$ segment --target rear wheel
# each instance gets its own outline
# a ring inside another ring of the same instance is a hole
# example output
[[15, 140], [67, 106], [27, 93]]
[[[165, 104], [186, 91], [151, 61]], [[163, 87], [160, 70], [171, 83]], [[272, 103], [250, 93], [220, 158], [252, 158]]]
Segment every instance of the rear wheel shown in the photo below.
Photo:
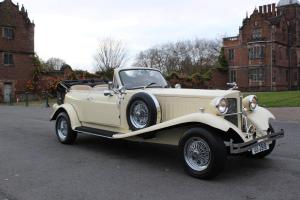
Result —
[[76, 132], [72, 130], [70, 120], [67, 114], [68, 113], [62, 112], [57, 116], [56, 121], [56, 134], [58, 138], [59, 141], [64, 144], [73, 144], [75, 141], [77, 137], [77, 133]]
[[197, 178], [206, 179], [210, 179], [218, 175], [222, 171], [225, 166], [226, 160], [226, 149], [223, 140], [216, 135], [205, 129], [199, 128], [192, 128], [186, 132], [182, 138], [179, 143], [179, 150], [181, 161], [183, 165], [186, 172], [190, 175]]

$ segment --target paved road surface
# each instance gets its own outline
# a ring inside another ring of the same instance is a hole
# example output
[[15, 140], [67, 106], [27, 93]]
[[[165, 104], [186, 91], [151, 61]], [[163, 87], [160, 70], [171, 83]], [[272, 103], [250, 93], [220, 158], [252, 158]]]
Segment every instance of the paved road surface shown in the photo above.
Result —
[[286, 121], [295, 122], [299, 122], [300, 124], [300, 107], [295, 107], [297, 108], [272, 108], [270, 109], [271, 111], [278, 119]]
[[241, 157], [230, 157], [226, 168], [222, 175], [212, 181], [204, 181], [192, 178], [184, 173], [177, 159], [176, 148], [163, 146], [116, 141], [114, 142], [87, 136], [80, 136], [75, 146], [66, 146], [58, 143], [54, 134], [53, 124], [48, 121], [50, 110], [40, 108], [6, 107], [0, 106], [0, 200], [48, 200], [64, 199], [77, 200], [89, 199], [93, 200], [100, 199], [116, 200], [123, 199], [133, 200], [138, 199], [164, 199], [169, 200], [196, 199], [231, 200], [240, 199], [244, 200], [259, 199], [264, 200], [269, 199], [296, 200], [300, 199], [300, 124], [295, 122], [275, 122], [274, 126], [286, 129], [286, 137], [278, 142], [277, 148], [269, 158], [262, 160], [253, 160]]

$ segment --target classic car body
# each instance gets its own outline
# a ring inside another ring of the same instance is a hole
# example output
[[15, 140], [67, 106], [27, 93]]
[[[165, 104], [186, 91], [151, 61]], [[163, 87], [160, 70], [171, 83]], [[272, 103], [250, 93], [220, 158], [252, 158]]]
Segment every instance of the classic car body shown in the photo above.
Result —
[[[270, 119], [276, 119], [268, 110], [257, 105], [257, 97], [251, 96], [244, 98], [238, 90], [208, 90], [169, 88], [159, 71], [152, 69], [137, 68], [135, 69], [119, 69], [115, 70], [113, 82], [108, 84], [100, 84], [88, 82], [83, 84], [79, 83], [69, 86], [63, 83], [59, 86], [65, 88], [63, 102], [54, 105], [54, 110], [51, 120], [57, 120], [56, 129], [59, 140], [63, 143], [74, 143], [76, 136], [68, 142], [64, 141], [67, 137], [69, 132], [89, 134], [112, 139], [124, 139], [172, 145], [178, 145], [182, 150], [184, 164], [186, 169], [191, 175], [201, 178], [210, 178], [217, 174], [221, 168], [207, 165], [219, 157], [214, 155], [213, 143], [226, 148], [228, 153], [235, 154], [247, 153], [253, 156], [269, 154], [274, 148], [276, 140], [284, 136], [283, 130], [275, 132], [270, 125]], [[63, 114], [62, 119], [66, 118], [65, 122], [57, 119]], [[223, 161], [217, 161], [216, 165], [223, 165]], [[187, 156], [189, 154], [191, 158], [190, 164]], [[216, 154], [223, 154], [223, 150]], [[219, 160], [224, 160], [222, 155]], [[62, 134], [65, 129], [66, 135]], [[188, 152], [187, 148], [193, 149]], [[206, 163], [203, 168], [201, 164]]]

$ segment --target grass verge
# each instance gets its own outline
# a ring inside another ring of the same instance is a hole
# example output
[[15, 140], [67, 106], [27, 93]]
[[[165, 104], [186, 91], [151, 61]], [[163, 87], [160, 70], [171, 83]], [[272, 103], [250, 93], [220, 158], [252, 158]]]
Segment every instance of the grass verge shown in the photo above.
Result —
[[248, 93], [244, 93], [244, 96], [246, 96], [250, 94], [256, 94], [259, 100], [259, 104], [265, 107], [300, 107], [300, 91], [286, 91], [284, 92], [264, 92]]

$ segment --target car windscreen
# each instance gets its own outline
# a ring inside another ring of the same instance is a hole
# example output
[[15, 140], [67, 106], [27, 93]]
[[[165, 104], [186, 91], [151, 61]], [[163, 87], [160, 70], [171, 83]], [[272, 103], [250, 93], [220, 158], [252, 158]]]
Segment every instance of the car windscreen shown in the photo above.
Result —
[[119, 72], [120, 78], [123, 86], [127, 89], [133, 89], [140, 88], [148, 86], [149, 87], [159, 87], [163, 88], [167, 86], [167, 82], [166, 81], [160, 72], [155, 70], [141, 69], [135, 69], [131, 70], [123, 70]]

